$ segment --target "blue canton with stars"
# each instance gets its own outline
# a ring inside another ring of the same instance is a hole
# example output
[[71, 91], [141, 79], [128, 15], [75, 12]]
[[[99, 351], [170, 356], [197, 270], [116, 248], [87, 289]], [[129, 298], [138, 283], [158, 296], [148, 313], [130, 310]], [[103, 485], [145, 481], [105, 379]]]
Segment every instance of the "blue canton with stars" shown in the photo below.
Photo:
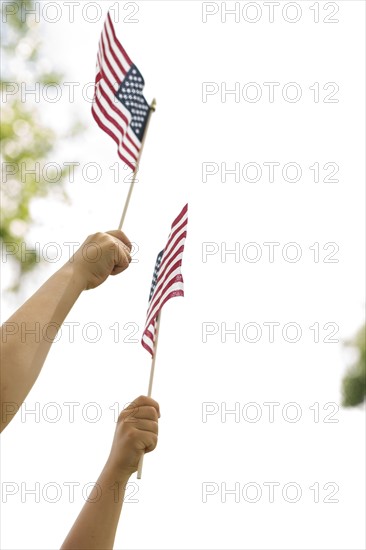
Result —
[[116, 97], [130, 113], [132, 117], [130, 125], [137, 138], [141, 141], [144, 134], [145, 129], [150, 107], [143, 95], [143, 90], [145, 82], [141, 74], [135, 65], [133, 64], [127, 73], [116, 94]]
[[150, 302], [152, 298], [157, 282], [161, 261], [163, 256], [164, 250], [163, 250], [158, 254], [155, 266], [154, 271], [151, 288], [150, 290], [149, 301]]

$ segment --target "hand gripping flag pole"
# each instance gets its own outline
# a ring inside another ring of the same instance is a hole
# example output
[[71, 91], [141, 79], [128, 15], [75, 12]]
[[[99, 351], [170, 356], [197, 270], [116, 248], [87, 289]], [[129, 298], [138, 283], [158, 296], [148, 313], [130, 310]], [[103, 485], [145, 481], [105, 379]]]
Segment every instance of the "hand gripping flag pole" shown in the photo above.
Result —
[[132, 180], [118, 229], [121, 229], [125, 218], [133, 189], [150, 120], [151, 114], [155, 111], [156, 103], [155, 98], [150, 106], [143, 95], [144, 81], [141, 73], [126, 52], [117, 38], [110, 13], [108, 13], [101, 35], [97, 57], [97, 67], [94, 98], [92, 109], [93, 116], [99, 126], [103, 130], [116, 142], [119, 156], [133, 171]]
[[[151, 397], [156, 361], [158, 340], [162, 309], [165, 303], [170, 299], [177, 296], [184, 296], [184, 284], [181, 269], [185, 241], [187, 233], [188, 213], [188, 205], [185, 206], [179, 215], [172, 224], [167, 244], [164, 249], [158, 255], [155, 266], [149, 299], [149, 303], [146, 322], [141, 342], [144, 348], [151, 354], [152, 358], [148, 391], [148, 396]], [[144, 455], [142, 455], [138, 465], [137, 478], [141, 479], [143, 460]]]

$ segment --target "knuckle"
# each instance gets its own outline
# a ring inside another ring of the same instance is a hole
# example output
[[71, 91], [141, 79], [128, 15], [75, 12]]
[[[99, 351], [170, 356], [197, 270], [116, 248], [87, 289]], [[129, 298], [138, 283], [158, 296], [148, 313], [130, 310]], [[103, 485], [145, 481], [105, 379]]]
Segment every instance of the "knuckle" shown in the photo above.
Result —
[[149, 414], [157, 421], [158, 417], [158, 414], [155, 408], [156, 407], [150, 406], [149, 405], [148, 410]]
[[125, 421], [134, 417], [135, 414], [138, 409], [137, 407], [133, 406], [126, 409], [125, 409], [120, 413], [119, 418], [120, 419], [124, 421]]
[[139, 437], [139, 435], [138, 431], [133, 424], [127, 423], [126, 426], [126, 436], [129, 440], [133, 440]]
[[97, 232], [89, 236], [89, 239], [96, 240], [96, 241], [101, 240], [104, 234], [101, 232]]
[[143, 395], [141, 395], [134, 401], [137, 403], [142, 404], [146, 404], [146, 402], [147, 402], [149, 398]]
[[133, 445], [137, 438], [136, 430], [129, 428], [126, 432], [124, 436], [126, 441]]
[[124, 409], [126, 410], [124, 410], [119, 414], [118, 421], [123, 421], [129, 416], [130, 412], [131, 411]]

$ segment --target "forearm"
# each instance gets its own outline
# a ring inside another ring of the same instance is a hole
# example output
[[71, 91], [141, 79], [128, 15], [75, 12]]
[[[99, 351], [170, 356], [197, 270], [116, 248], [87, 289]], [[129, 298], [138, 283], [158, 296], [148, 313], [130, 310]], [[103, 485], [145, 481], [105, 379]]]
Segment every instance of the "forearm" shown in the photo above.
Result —
[[115, 536], [124, 498], [126, 485], [130, 476], [118, 476], [113, 469], [106, 465], [90, 495], [63, 544], [60, 550], [108, 550], [113, 548]]
[[[23, 305], [17, 310], [1, 328], [1, 399], [3, 403], [12, 403], [19, 407], [29, 392], [38, 376], [58, 330], [83, 289], [82, 281], [76, 275], [72, 264], [67, 264], [58, 271]], [[8, 413], [7, 418], [1, 418], [1, 430], [10, 422], [12, 415]]]
[[143, 452], [150, 452], [156, 447], [158, 430], [158, 419], [160, 415], [159, 403], [148, 397], [140, 396], [129, 404], [120, 414], [117, 423], [112, 447], [106, 464], [88, 500], [85, 504], [60, 550], [109, 550], [113, 548], [115, 536], [124, 498], [126, 486], [130, 476], [137, 470], [139, 461]]

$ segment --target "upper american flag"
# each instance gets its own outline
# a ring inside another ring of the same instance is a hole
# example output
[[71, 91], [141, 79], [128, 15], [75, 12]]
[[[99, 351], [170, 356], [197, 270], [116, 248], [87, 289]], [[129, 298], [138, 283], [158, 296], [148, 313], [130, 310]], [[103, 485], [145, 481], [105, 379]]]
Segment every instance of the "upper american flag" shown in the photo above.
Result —
[[186, 205], [178, 216], [173, 222], [167, 244], [162, 252], [159, 253], [155, 266], [150, 296], [146, 322], [141, 342], [144, 347], [152, 356], [154, 352], [155, 330], [158, 316], [164, 304], [171, 298], [178, 296], [184, 296], [184, 287], [181, 269], [185, 241], [187, 232], [188, 214], [188, 205]]
[[92, 109], [92, 113], [97, 123], [117, 144], [119, 157], [133, 170], [135, 169], [149, 113], [150, 108], [143, 94], [144, 80], [140, 72], [133, 63], [117, 38], [111, 16], [108, 12], [99, 43], [99, 48], [97, 58], [97, 69], [94, 99]]

